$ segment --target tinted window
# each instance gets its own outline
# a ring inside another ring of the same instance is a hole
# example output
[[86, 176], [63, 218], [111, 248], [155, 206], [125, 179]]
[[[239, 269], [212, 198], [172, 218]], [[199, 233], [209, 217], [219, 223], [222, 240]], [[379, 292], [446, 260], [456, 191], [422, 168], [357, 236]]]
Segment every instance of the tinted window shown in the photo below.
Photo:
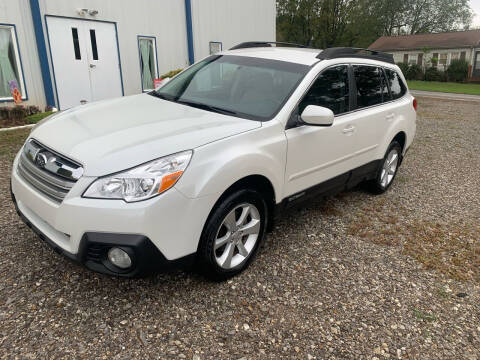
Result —
[[354, 66], [354, 74], [356, 82], [357, 94], [357, 108], [362, 108], [382, 103], [383, 99], [384, 87], [382, 83], [382, 69], [374, 66]]
[[81, 60], [80, 46], [79, 43], [78, 32], [77, 28], [72, 28], [72, 34], [74, 49], [75, 59], [77, 60]]
[[163, 86], [151, 94], [168, 100], [203, 109], [256, 120], [263, 120], [270, 119], [277, 113], [305, 75], [310, 70], [310, 66], [281, 61], [242, 56], [220, 55], [222, 56], [212, 56], [190, 67]]
[[386, 74], [391, 93], [394, 100], [399, 98], [403, 96], [406, 92], [406, 88], [400, 77], [397, 72], [389, 69], [385, 69]]
[[379, 70], [380, 72], [382, 88], [381, 89], [383, 102], [392, 100], [391, 94], [390, 94], [385, 74], [381, 68]]
[[349, 97], [348, 74], [348, 70], [347, 66], [337, 66], [326, 70], [321, 73], [300, 104], [299, 109], [300, 115], [308, 105], [313, 105], [322, 106], [331, 109], [334, 114], [340, 114], [349, 111]]

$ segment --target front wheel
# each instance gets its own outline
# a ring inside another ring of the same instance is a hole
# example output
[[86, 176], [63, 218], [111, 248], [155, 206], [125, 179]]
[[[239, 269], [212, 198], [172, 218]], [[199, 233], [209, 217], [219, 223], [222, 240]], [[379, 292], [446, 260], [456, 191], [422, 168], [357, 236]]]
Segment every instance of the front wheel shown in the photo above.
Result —
[[393, 141], [388, 148], [384, 157], [380, 164], [380, 166], [377, 171], [376, 178], [369, 182], [369, 187], [372, 192], [376, 194], [381, 194], [388, 190], [392, 183], [397, 173], [400, 163], [402, 151], [402, 147], [397, 141]]
[[219, 281], [228, 279], [244, 270], [252, 261], [265, 235], [267, 212], [267, 206], [261, 194], [253, 190], [242, 189], [235, 192], [225, 198], [222, 202], [217, 205], [208, 219], [201, 237], [199, 248], [197, 253], [199, 270], [211, 279]]

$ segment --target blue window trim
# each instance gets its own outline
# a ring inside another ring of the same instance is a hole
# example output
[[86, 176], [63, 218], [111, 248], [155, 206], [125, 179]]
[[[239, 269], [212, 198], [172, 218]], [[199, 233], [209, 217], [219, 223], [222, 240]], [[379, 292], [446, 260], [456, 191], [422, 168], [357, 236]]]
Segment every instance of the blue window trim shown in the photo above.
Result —
[[157, 77], [159, 76], [158, 57], [157, 46], [156, 37], [154, 36], [141, 35], [137, 35], [137, 42], [139, 57], [139, 66], [140, 72], [141, 86], [142, 92], [149, 91], [153, 90], [154, 89], [149, 89], [145, 90], [143, 86], [143, 79], [142, 64], [141, 60], [140, 43], [140, 39], [153, 39], [154, 45], [156, 68]]
[[[209, 44], [209, 53], [210, 53], [210, 45], [213, 44], [220, 44], [220, 52], [223, 51], [223, 43], [219, 41], [210, 41]], [[214, 55], [214, 54], [208, 54], [210, 55]]]
[[52, 54], [51, 49], [51, 44], [48, 29], [47, 17], [55, 18], [70, 19], [75, 20], [92, 21], [106, 23], [113, 24], [115, 28], [116, 41], [117, 47], [117, 54], [119, 63], [119, 67], [121, 86], [122, 96], [125, 96], [124, 91], [123, 76], [119, 44], [118, 35], [117, 23], [115, 22], [102, 20], [90, 19], [85, 19], [81, 18], [53, 15], [45, 14], [44, 16], [48, 42], [49, 47], [50, 59], [52, 62], [53, 77], [55, 86], [55, 92], [58, 104], [58, 109], [60, 106], [58, 99], [58, 93], [56, 81], [55, 71], [54, 67]]
[[192, 18], [191, 4], [191, 0], [185, 0], [185, 9], [186, 23], [187, 39], [188, 53], [189, 61], [190, 65], [194, 63], [195, 59], [194, 52], [193, 31]]
[[45, 96], [47, 105], [51, 106], [55, 106], [55, 99], [52, 82], [48, 59], [46, 44], [43, 28], [41, 14], [38, 0], [30, 0], [30, 5], [34, 29], [36, 41], [38, 55], [40, 64], [42, 76]]
[[[15, 24], [0, 23], [0, 26], [10, 27], [14, 29], [13, 30], [15, 35], [16, 45], [19, 59], [20, 67], [19, 71], [20, 70], [22, 77], [23, 89], [25, 93], [26, 94], [22, 94], [22, 101], [27, 101], [28, 99], [28, 93], [26, 85], [25, 77], [25, 73], [24, 73], [22, 60], [21, 53], [18, 40], [18, 37]], [[14, 102], [13, 97], [11, 98], [13, 99], [0, 99], [0, 103]]]

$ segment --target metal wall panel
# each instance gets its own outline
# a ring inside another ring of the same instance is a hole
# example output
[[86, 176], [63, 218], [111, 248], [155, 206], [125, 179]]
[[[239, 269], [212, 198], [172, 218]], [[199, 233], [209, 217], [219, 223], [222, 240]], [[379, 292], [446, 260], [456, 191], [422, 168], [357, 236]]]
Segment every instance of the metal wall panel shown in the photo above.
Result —
[[[188, 58], [185, 9], [185, 1], [175, 0], [38, 0], [42, 19], [52, 80], [54, 82], [45, 16], [58, 16], [90, 20], [116, 22], [124, 90], [125, 96], [142, 92], [138, 44], [138, 35], [152, 36], [156, 37], [159, 74], [188, 66]], [[275, 0], [192, 0], [192, 17], [195, 61], [209, 55], [209, 41], [220, 41], [224, 50], [244, 41], [255, 40], [275, 41], [275, 19], [276, 15]], [[40, 64], [38, 56], [34, 29], [29, 0], [0, 0], [0, 23], [15, 24], [23, 66], [25, 81], [29, 99], [26, 103], [42, 106], [46, 104]], [[96, 15], [79, 15], [78, 9], [86, 9], [99, 11]]]
[[222, 42], [222, 48], [225, 50], [241, 42], [257, 40], [270, 41], [275, 41], [276, 37], [276, 4], [275, 0], [192, 0], [192, 13], [193, 31], [195, 55], [195, 62], [209, 55], [209, 44], [211, 41]]
[[[28, 0], [0, 0], [0, 23], [5, 24], [14, 24], [16, 29], [19, 51], [21, 58], [26, 89], [28, 97], [28, 100], [23, 103], [25, 105], [35, 105], [43, 107], [45, 104], [45, 98], [41, 71], [36, 49], [36, 43], [29, 2]], [[0, 106], [9, 105], [14, 105], [10, 102], [5, 103], [0, 103]]]
[[[125, 95], [137, 94], [142, 92], [141, 83], [140, 64], [137, 35], [156, 36], [159, 73], [162, 74], [176, 68], [185, 67], [188, 63], [188, 57], [186, 41], [185, 11], [184, 2], [177, 0], [70, 0], [40, 0], [40, 5], [42, 16], [48, 15], [81, 18], [88, 20], [94, 20], [115, 22], [117, 27], [123, 82]], [[82, 16], [78, 15], [78, 9], [98, 10], [98, 14], [94, 16], [88, 15]]]

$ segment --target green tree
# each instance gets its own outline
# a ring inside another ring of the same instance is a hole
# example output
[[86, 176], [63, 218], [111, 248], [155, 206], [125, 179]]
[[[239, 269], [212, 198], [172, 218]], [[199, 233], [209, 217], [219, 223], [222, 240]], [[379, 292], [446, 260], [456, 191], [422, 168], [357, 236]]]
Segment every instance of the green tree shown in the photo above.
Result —
[[277, 0], [277, 40], [282, 41], [288, 41], [321, 48], [336, 46], [353, 46], [366, 47], [382, 35], [389, 36], [395, 35], [437, 32], [466, 29], [471, 25], [472, 13], [467, 0]]

